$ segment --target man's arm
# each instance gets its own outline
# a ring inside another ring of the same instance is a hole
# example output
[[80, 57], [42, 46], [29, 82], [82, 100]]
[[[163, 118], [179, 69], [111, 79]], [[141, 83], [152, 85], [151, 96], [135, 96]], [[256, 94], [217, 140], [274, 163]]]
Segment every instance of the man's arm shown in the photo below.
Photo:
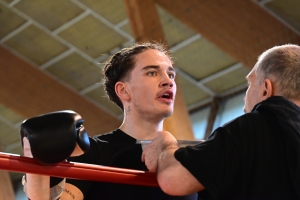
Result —
[[174, 156], [175, 151], [179, 148], [176, 140], [173, 135], [165, 131], [161, 131], [163, 132], [158, 132], [157, 136], [143, 151], [142, 159], [145, 163], [149, 171], [157, 173], [158, 182], [162, 190], [166, 193], [172, 195], [176, 195], [180, 196], [194, 193], [203, 190], [204, 186], [183, 166], [181, 164]]
[[162, 190], [166, 193], [172, 195], [176, 195], [180, 196], [190, 194], [201, 191], [204, 187], [186, 168], [182, 166], [180, 162], [175, 159], [174, 154], [177, 149], [170, 149], [162, 152], [159, 157], [158, 161], [157, 176], [158, 182]]
[[[82, 200], [85, 198], [84, 197], [81, 191], [75, 186], [67, 183], [66, 184], [64, 180], [63, 179], [62, 184], [60, 183], [52, 188], [49, 187], [50, 183], [50, 177], [48, 176], [43, 175], [33, 174], [26, 173], [26, 181], [24, 176], [22, 183], [24, 186], [24, 193], [25, 191], [27, 197], [32, 200], [47, 200], [51, 199], [70, 200]], [[28, 140], [26, 136], [23, 139], [24, 157], [32, 157], [32, 155], [30, 145]], [[82, 154], [82, 152], [76, 143], [76, 147], [72, 155], [73, 155], [75, 151], [76, 154]]]

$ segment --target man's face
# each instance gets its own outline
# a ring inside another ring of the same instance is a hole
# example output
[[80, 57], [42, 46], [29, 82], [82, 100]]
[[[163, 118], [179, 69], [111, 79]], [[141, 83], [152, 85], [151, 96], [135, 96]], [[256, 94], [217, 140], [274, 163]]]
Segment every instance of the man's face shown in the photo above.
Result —
[[153, 120], [160, 120], [171, 115], [173, 111], [174, 102], [176, 91], [175, 75], [175, 71], [169, 58], [163, 53], [157, 50], [150, 49], [152, 50], [147, 50], [135, 56], [135, 65], [130, 75], [130, 78], [128, 82], [128, 87], [130, 91], [131, 99], [131, 109], [137, 112], [142, 117], [147, 117], [150, 121], [153, 117]]
[[264, 82], [260, 83], [260, 81], [255, 72], [255, 66], [246, 77], [248, 82], [248, 88], [246, 92], [246, 94], [244, 98], [244, 112], [246, 113], [251, 112], [251, 111], [256, 104], [264, 100], [265, 98], [264, 91]]

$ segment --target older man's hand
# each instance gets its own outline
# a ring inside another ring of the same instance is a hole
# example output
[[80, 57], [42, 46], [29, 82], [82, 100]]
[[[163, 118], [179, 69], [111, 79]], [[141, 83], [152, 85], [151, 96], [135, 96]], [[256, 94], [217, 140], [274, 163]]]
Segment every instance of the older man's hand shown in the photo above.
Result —
[[147, 167], [150, 172], [155, 172], [157, 171], [158, 163], [158, 159], [160, 155], [164, 150], [173, 149], [178, 149], [178, 145], [177, 141], [174, 136], [170, 133], [166, 131], [159, 131], [161, 132], [157, 132], [157, 135], [151, 143], [147, 145], [143, 151], [142, 157], [142, 161], [145, 162], [145, 163]]

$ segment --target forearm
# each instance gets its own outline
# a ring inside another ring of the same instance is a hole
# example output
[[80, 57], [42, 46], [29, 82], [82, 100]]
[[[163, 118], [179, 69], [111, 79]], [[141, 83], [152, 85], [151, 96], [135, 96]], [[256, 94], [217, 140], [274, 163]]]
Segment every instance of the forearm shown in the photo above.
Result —
[[176, 149], [167, 149], [169, 150], [164, 150], [159, 156], [158, 160], [157, 173], [157, 179], [160, 186], [162, 190], [166, 193], [173, 195], [174, 191], [174, 184], [173, 180], [174, 178], [177, 182], [176, 177], [174, 177], [174, 176], [176, 172], [172, 171], [174, 170], [174, 165], [178, 165], [177, 161], [174, 156], [174, 151], [175, 153]]
[[[56, 178], [51, 180], [55, 180], [53, 186], [50, 186], [50, 176], [35, 174], [28, 173], [22, 178], [23, 189], [27, 197], [31, 200], [54, 200], [59, 199], [63, 191], [63, 190], [65, 183], [65, 179], [61, 178]], [[33, 157], [31, 152], [30, 145], [28, 140], [25, 136], [23, 139], [24, 155], [26, 157]]]
[[142, 161], [144, 161], [149, 171], [157, 173], [157, 179], [160, 186], [163, 191], [168, 194], [173, 195], [181, 196], [194, 193], [204, 189], [201, 183], [176, 159], [174, 155], [176, 150], [178, 150], [178, 145], [177, 141], [172, 134], [166, 131], [162, 131], [157, 134], [157, 136], [144, 150], [142, 156]]
[[22, 182], [23, 185], [23, 189], [27, 197], [31, 200], [49, 200], [50, 198], [50, 186], [49, 188], [50, 182], [50, 177], [48, 176], [39, 175], [35, 174], [26, 174], [26, 179], [24, 175]]
[[203, 185], [175, 158], [174, 154], [177, 149], [168, 149], [163, 151], [160, 155], [158, 159], [157, 178], [159, 184], [162, 190], [166, 193], [172, 195], [177, 195], [179, 196], [191, 194], [200, 191], [204, 189]]
[[55, 200], [59, 199], [63, 191], [65, 184], [65, 179], [61, 178], [57, 183], [50, 188], [50, 179], [52, 179], [48, 176], [43, 175], [31, 174], [27, 173], [22, 179], [23, 189], [27, 197], [31, 200], [36, 200], [34, 199], [43, 200]]

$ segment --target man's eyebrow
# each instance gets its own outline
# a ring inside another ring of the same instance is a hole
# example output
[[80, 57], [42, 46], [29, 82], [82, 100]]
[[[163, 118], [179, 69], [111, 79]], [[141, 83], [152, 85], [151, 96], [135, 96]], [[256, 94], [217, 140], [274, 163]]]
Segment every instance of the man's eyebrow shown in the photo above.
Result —
[[174, 71], [172, 72], [176, 73], [176, 69], [175, 68], [170, 66], [168, 69], [171, 71]]
[[143, 66], [142, 70], [154, 69], [158, 69], [160, 67], [156, 65], [149, 65], [144, 67]]
[[[154, 69], [158, 69], [161, 67], [157, 65], [149, 65], [144, 67], [143, 66], [142, 70]], [[173, 71], [175, 74], [176, 72], [175, 68], [170, 66], [169, 68], [168, 66], [168, 70]]]

